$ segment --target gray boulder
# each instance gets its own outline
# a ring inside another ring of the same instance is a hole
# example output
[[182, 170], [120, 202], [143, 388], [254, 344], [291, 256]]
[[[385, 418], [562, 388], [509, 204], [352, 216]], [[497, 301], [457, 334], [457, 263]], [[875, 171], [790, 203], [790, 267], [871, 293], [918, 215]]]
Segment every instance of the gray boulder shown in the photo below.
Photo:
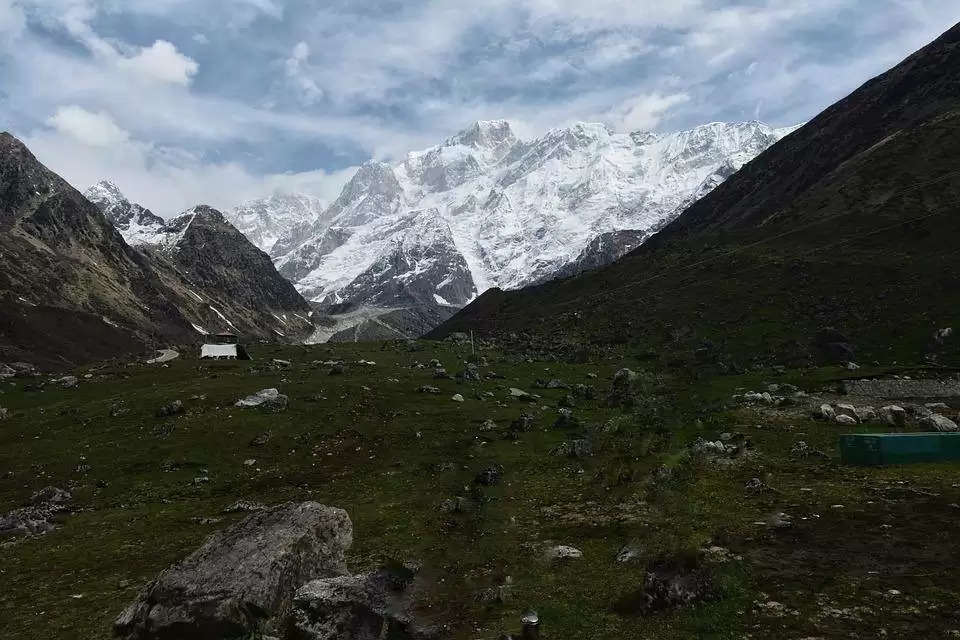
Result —
[[409, 640], [426, 640], [437, 637], [431, 631], [417, 627], [410, 612], [416, 588], [413, 584], [414, 571], [404, 568], [389, 570], [385, 569], [365, 575], [344, 576], [315, 580], [299, 588], [294, 597], [289, 636], [290, 640], [380, 640], [386, 638], [403, 638]]
[[295, 591], [310, 580], [346, 575], [347, 569], [344, 554], [352, 542], [352, 525], [346, 511], [312, 502], [283, 504], [254, 513], [237, 523], [210, 536], [198, 550], [161, 573], [115, 621], [115, 634], [128, 640], [192, 640], [246, 637], [270, 628], [279, 629], [285, 626]]
[[960, 428], [953, 420], [939, 414], [933, 414], [922, 419], [921, 422], [924, 426], [938, 432], [957, 432]]
[[890, 426], [903, 427], [906, 423], [907, 417], [907, 413], [905, 409], [897, 405], [889, 405], [881, 408], [880, 410], [880, 414], [884, 422]]
[[68, 511], [68, 505], [72, 498], [71, 492], [55, 487], [47, 487], [32, 495], [29, 506], [14, 510], [6, 514], [0, 514], [0, 537], [23, 537], [43, 534], [55, 529], [58, 516]]
[[284, 411], [288, 407], [289, 400], [287, 396], [279, 393], [277, 389], [273, 388], [268, 388], [235, 402], [235, 407], [244, 408], [256, 407], [264, 410], [276, 412]]

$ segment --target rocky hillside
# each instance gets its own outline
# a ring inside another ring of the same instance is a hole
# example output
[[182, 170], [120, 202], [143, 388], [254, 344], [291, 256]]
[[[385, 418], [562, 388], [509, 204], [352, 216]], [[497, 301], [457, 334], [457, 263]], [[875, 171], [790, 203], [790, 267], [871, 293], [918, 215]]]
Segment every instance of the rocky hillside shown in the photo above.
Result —
[[0, 331], [0, 360], [22, 359], [38, 363], [64, 363], [106, 358], [162, 341], [187, 341], [194, 334], [189, 321], [146, 258], [128, 246], [100, 210], [63, 180], [41, 164], [21, 142], [8, 133], [0, 134]]
[[202, 204], [166, 222], [136, 203], [131, 203], [114, 184], [104, 181], [87, 190], [86, 196], [101, 209], [138, 253], [146, 257], [168, 289], [176, 295], [178, 305], [190, 319], [193, 330], [200, 334], [226, 332], [237, 333], [247, 337], [285, 342], [303, 340], [313, 332], [310, 307], [290, 283], [277, 273], [268, 255], [256, 247], [217, 210]]
[[469, 328], [495, 331], [526, 329], [551, 342], [594, 340], [630, 343], [653, 358], [702, 360], [725, 366], [763, 360], [808, 362], [831, 355], [825, 345], [846, 344], [840, 353], [872, 361], [923, 356], [933, 363], [958, 356], [955, 341], [934, 339], [942, 329], [960, 324], [960, 278], [955, 267], [960, 220], [955, 213], [960, 187], [960, 25], [883, 75], [873, 79], [753, 160], [629, 256], [603, 270], [517, 292], [489, 291], [436, 332], [437, 336]]

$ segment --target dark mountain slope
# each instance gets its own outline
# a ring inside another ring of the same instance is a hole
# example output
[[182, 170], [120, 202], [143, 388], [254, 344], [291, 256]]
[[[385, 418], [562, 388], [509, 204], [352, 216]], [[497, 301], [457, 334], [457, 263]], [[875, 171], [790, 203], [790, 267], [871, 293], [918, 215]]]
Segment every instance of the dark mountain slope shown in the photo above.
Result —
[[269, 257], [255, 247], [217, 211], [201, 206], [167, 224], [140, 207], [124, 220], [134, 220], [144, 229], [156, 227], [159, 245], [130, 247], [103, 212], [58, 176], [42, 165], [17, 138], [0, 133], [0, 362], [18, 360], [53, 366], [86, 362], [173, 344], [199, 343], [204, 332], [234, 331], [247, 338], [285, 342], [301, 340], [313, 332], [308, 303], [276, 271]]
[[566, 345], [571, 349], [585, 342], [632, 342], [641, 353], [653, 350], [662, 358], [744, 363], [753, 360], [806, 361], [843, 356], [831, 343], [852, 343], [859, 359], [888, 361], [898, 358], [957, 358], [957, 344], [933, 342], [934, 330], [960, 323], [960, 108], [960, 25], [888, 72], [870, 81], [756, 158], [647, 243], [612, 266], [573, 278], [515, 292], [489, 291], [431, 335], [472, 328], [505, 336], [515, 332], [534, 346]]
[[[0, 360], [32, 351], [37, 358], [72, 361], [94, 354], [111, 356], [160, 339], [185, 340], [192, 330], [186, 319], [165, 295], [164, 287], [143, 256], [130, 248], [101, 213], [76, 190], [37, 161], [20, 141], [4, 132], [0, 136], [0, 316]], [[23, 341], [24, 327], [36, 326], [37, 334], [28, 342]], [[101, 345], [90, 350], [93, 342]]]
[[284, 342], [303, 340], [312, 332], [311, 308], [290, 282], [279, 275], [268, 255], [259, 249], [225, 219], [222, 213], [208, 206], [200, 205], [166, 224], [160, 234], [170, 242], [165, 245], [140, 244], [135, 248], [148, 257], [166, 285], [178, 297], [178, 303], [194, 324], [208, 332], [227, 331], [262, 340]]

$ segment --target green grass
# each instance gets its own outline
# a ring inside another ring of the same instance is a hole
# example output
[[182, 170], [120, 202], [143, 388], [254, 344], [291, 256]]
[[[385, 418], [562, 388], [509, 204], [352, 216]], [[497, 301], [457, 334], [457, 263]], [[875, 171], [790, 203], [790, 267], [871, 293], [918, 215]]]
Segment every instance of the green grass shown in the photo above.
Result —
[[[941, 632], [953, 623], [945, 608], [957, 598], [957, 583], [948, 572], [928, 572], [928, 562], [959, 560], [944, 525], [957, 514], [947, 505], [960, 501], [955, 465], [886, 469], [845, 469], [831, 461], [791, 459], [790, 448], [800, 438], [835, 457], [836, 427], [803, 419], [784, 423], [750, 408], [725, 407], [737, 387], [757, 389], [769, 374], [699, 377], [677, 370], [649, 383], [647, 400], [632, 410], [606, 406], [602, 400], [614, 372], [623, 365], [640, 369], [644, 364], [614, 353], [586, 365], [539, 361], [489, 351], [487, 368], [506, 378], [466, 384], [432, 379], [432, 370], [413, 366], [438, 357], [452, 374], [468, 355], [449, 344], [427, 343], [421, 353], [379, 344], [306, 347], [255, 346], [253, 363], [203, 363], [185, 357], [165, 367], [113, 365], [89, 370], [96, 376], [75, 389], [26, 392], [20, 379], [4, 386], [0, 401], [14, 416], [0, 426], [0, 474], [0, 510], [12, 509], [45, 485], [65, 486], [73, 490], [75, 512], [54, 532], [0, 549], [0, 638], [109, 638], [112, 620], [145, 582], [198, 546], [210, 532], [242, 517], [220, 512], [239, 498], [261, 501], [313, 500], [347, 509], [355, 526], [351, 570], [368, 570], [389, 559], [419, 559], [432, 588], [420, 611], [426, 618], [452, 624], [451, 638], [494, 638], [502, 631], [516, 631], [518, 618], [530, 606], [541, 612], [544, 638], [706, 638], [775, 637], [763, 633], [849, 637], [805, 618], [818, 610], [817, 596], [877, 603], [866, 582], [886, 583], [943, 610], [921, 624]], [[614, 614], [613, 603], [642, 584], [645, 561], [693, 552], [712, 543], [728, 547], [745, 559], [715, 567], [716, 601], [646, 617]], [[757, 453], [741, 465], [720, 469], [684, 452], [696, 436], [714, 437], [723, 431], [748, 433]], [[598, 401], [577, 400], [583, 431], [564, 432], [551, 429], [563, 391], [532, 389], [535, 378], [597, 385]], [[536, 428], [511, 441], [502, 432], [527, 406], [506, 397], [511, 385], [537, 392]], [[232, 407], [238, 397], [274, 386], [291, 399], [288, 411], [276, 415]], [[777, 378], [814, 391], [850, 373], [833, 368], [791, 371]], [[582, 561], [555, 566], [540, 559], [540, 549], [546, 540], [575, 545], [585, 553]], [[596, 455], [580, 460], [548, 455], [560, 442], [591, 432]], [[772, 620], [752, 612], [760, 592], [804, 612], [804, 616]], [[343, 377], [307, 365], [327, 357], [375, 360], [376, 367], [350, 366]], [[810, 518], [783, 533], [753, 524], [778, 510]], [[474, 594], [509, 577], [515, 585], [506, 604], [476, 602]], [[491, 463], [504, 466], [503, 482], [480, 493], [471, 488], [474, 474]], [[442, 514], [439, 503], [454, 496], [478, 497], [473, 512]], [[629, 542], [644, 548], [644, 562], [616, 564], [618, 550]], [[155, 418], [155, 409], [176, 398], [186, 403], [185, 415]], [[939, 496], [934, 499], [884, 487], [903, 480]], [[858, 552], [883, 570], [878, 579], [851, 560]], [[764, 478], [772, 490], [750, 494], [743, 486], [752, 477]], [[894, 629], [919, 623], [909, 614], [892, 610]], [[272, 370], [267, 365], [277, 356], [294, 362], [288, 370]], [[440, 396], [415, 393], [423, 383], [441, 387]], [[620, 429], [604, 434], [594, 427], [615, 418]], [[838, 546], [829, 544], [831, 532], [855, 537]], [[501, 432], [479, 432], [484, 419], [495, 420]], [[654, 479], [661, 464], [674, 469], [668, 481]], [[906, 523], [891, 530], [878, 528], [883, 517]], [[270, 431], [267, 444], [254, 448], [250, 440]], [[914, 553], [892, 551], [892, 542], [909, 545]], [[493, 392], [494, 399], [476, 399], [477, 392]], [[223, 518], [219, 523], [201, 524], [199, 518]], [[455, 392], [466, 397], [462, 404], [449, 400]], [[112, 417], [120, 403], [129, 411]]]

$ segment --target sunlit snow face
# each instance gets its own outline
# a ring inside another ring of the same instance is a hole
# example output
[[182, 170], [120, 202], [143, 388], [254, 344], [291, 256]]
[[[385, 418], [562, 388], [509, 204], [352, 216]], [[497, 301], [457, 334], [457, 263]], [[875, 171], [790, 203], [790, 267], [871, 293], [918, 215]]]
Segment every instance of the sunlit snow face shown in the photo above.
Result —
[[424, 148], [479, 119], [508, 118], [521, 124], [521, 137], [532, 137], [579, 120], [603, 122], [617, 131], [674, 130], [710, 121], [762, 119], [779, 126], [799, 122], [937, 35], [956, 19], [954, 0], [804, 2], [684, 0], [658, 3], [628, 1], [484, 0], [467, 4], [426, 1], [327, 2], [267, 0], [211, 1], [0, 0], [0, 109], [6, 124], [48, 164], [80, 188], [109, 176], [134, 200], [166, 218], [202, 200], [222, 209], [277, 191], [305, 191], [331, 202], [357, 166], [371, 158], [396, 162], [410, 149]]

